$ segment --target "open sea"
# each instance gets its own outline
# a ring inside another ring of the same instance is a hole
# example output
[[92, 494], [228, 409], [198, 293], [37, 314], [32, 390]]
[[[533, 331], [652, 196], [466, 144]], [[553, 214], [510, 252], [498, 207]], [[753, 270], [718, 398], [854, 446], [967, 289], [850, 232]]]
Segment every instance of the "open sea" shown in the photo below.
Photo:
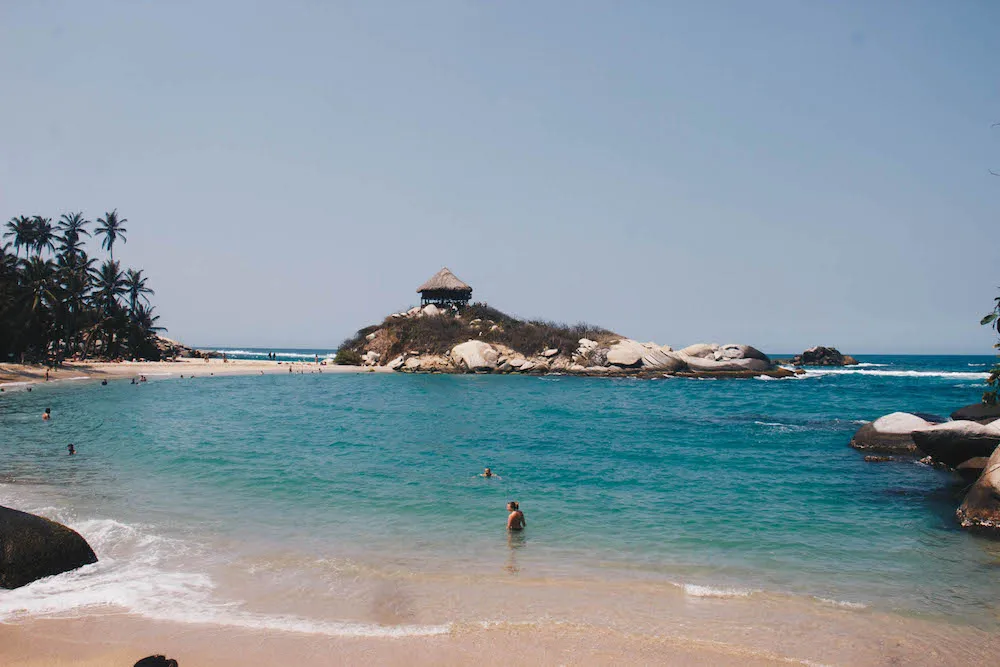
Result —
[[[1000, 543], [964, 533], [953, 520], [962, 485], [951, 474], [912, 462], [866, 463], [847, 443], [860, 424], [896, 410], [942, 415], [979, 399], [991, 356], [865, 356], [857, 368], [814, 369], [795, 379], [716, 380], [370, 374], [303, 374], [184, 378], [152, 375], [146, 384], [65, 382], [0, 393], [0, 503], [63, 521], [88, 538], [101, 562], [0, 595], [0, 621], [126, 612], [157, 619], [352, 636], [436, 634], [459, 624], [560, 620], [634, 628], [656, 626], [659, 600], [761, 601], [963, 625], [989, 632], [1000, 630]], [[529, 525], [523, 535], [507, 536], [505, 502], [519, 500]], [[291, 354], [326, 357], [330, 350], [284, 351]], [[618, 594], [647, 602], [615, 606]], [[54, 412], [50, 423], [39, 419], [46, 406]], [[500, 477], [478, 477], [486, 465]], [[66, 444], [74, 443], [79, 454], [67, 457]]]

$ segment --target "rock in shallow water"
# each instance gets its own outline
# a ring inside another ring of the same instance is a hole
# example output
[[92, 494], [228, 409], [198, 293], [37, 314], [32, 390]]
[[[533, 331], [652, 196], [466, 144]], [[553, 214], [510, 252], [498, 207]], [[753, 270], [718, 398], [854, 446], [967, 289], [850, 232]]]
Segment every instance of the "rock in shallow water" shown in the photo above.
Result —
[[98, 561], [97, 557], [85, 539], [70, 528], [45, 518], [5, 507], [0, 506], [0, 587], [11, 589], [23, 586], [41, 578], [66, 572]]
[[963, 420], [976, 421], [982, 423], [988, 423], [1000, 418], [1000, 403], [992, 405], [980, 403], [976, 403], [961, 408], [950, 414], [953, 420]]
[[957, 510], [956, 515], [962, 526], [966, 528], [988, 531], [1000, 535], [1000, 448], [997, 448], [988, 460], [981, 475], [969, 491], [961, 507]]
[[989, 457], [1000, 443], [1000, 428], [965, 420], [948, 422], [913, 431], [912, 438], [917, 448], [928, 455], [935, 461], [952, 468], [969, 459], [980, 457]]
[[932, 426], [930, 422], [910, 413], [897, 412], [882, 417], [871, 423], [863, 425], [855, 434], [850, 442], [850, 446], [860, 450], [886, 454], [916, 454], [918, 451], [911, 434], [914, 430], [926, 429]]

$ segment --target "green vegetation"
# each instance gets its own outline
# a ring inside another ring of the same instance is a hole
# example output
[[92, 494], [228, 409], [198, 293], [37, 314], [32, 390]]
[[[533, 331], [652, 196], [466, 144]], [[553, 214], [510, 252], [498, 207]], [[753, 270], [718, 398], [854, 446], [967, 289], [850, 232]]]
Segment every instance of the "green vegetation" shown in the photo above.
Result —
[[360, 365], [362, 361], [360, 354], [354, 350], [346, 349], [342, 347], [342, 348], [338, 350], [333, 362], [334, 364], [343, 365]]
[[94, 231], [110, 256], [98, 265], [98, 258], [89, 257], [84, 246], [84, 237], [90, 237], [89, 222], [80, 212], [63, 214], [55, 226], [50, 218], [39, 216], [15, 216], [6, 224], [0, 249], [0, 361], [57, 362], [70, 357], [129, 358], [159, 359], [160, 353], [156, 343], [157, 319], [147, 297], [153, 294], [141, 269], [123, 269], [113, 255], [115, 244], [126, 242], [125, 220], [112, 211], [100, 218]]
[[[577, 347], [581, 338], [603, 339], [614, 334], [606, 329], [585, 324], [569, 325], [551, 322], [521, 320], [481, 303], [475, 303], [459, 309], [457, 318], [450, 310], [439, 316], [409, 317], [388, 317], [379, 325], [368, 326], [340, 344], [338, 358], [341, 351], [352, 351], [359, 356], [369, 350], [379, 352], [381, 364], [405, 352], [445, 355], [456, 345], [471, 339], [504, 345], [526, 356], [535, 355], [550, 347], [570, 355]], [[371, 333], [376, 335], [369, 340]]]
[[[987, 382], [988, 389], [984, 393], [982, 399], [984, 403], [995, 404], [998, 400], [998, 395], [1000, 395], [1000, 361], [993, 366], [990, 372]], [[996, 330], [998, 337], [998, 343], [994, 344], [994, 348], [1000, 350], [1000, 297], [996, 297], [994, 301], [994, 307], [992, 311], [982, 318], [980, 325], [989, 326]]]

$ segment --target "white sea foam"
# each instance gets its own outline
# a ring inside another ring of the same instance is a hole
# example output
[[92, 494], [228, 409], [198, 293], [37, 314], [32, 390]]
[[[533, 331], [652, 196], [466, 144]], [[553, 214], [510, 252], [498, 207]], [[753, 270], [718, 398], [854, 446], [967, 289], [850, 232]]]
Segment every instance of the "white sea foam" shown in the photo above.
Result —
[[53, 508], [34, 508], [34, 512], [62, 521], [82, 534], [100, 558], [98, 562], [57, 576], [44, 578], [0, 596], [0, 623], [38, 616], [73, 618], [108, 610], [125, 611], [156, 620], [349, 637], [398, 637], [445, 634], [451, 631], [451, 625], [406, 625], [394, 626], [305, 618], [292, 615], [275, 615], [252, 612], [243, 608], [240, 601], [219, 599], [215, 584], [209, 575], [175, 565], [178, 558], [198, 552], [198, 548], [180, 541], [159, 536], [142, 527], [132, 526], [110, 519], [70, 520]]
[[832, 599], [820, 597], [815, 597], [816, 600], [823, 603], [842, 608], [853, 609], [865, 609], [868, 605], [861, 603], [846, 601]]
[[834, 375], [856, 375], [882, 377], [894, 377], [917, 378], [930, 377], [952, 379], [986, 379], [989, 374], [981, 372], [955, 371], [927, 371], [905, 370], [876, 370], [845, 368], [835, 369], [808, 369], [805, 374], [813, 376]]
[[737, 598], [749, 596], [759, 591], [750, 589], [738, 588], [718, 588], [707, 586], [692, 584], [677, 584], [682, 588], [685, 594], [691, 597], [702, 598]]

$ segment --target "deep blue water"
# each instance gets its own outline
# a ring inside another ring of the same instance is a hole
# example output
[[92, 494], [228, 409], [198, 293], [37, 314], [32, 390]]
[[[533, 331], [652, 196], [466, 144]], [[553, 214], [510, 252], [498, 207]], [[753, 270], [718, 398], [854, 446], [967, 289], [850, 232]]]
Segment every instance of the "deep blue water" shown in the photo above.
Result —
[[[913, 463], [869, 464], [846, 444], [861, 423], [900, 409], [943, 415], [978, 399], [989, 357], [870, 357], [860, 369], [812, 370], [805, 378], [784, 380], [645, 380], [596, 378], [371, 374], [278, 375], [160, 380], [136, 386], [123, 382], [54, 385], [0, 395], [0, 501], [53, 509], [57, 516], [110, 520], [191, 544], [226, 544], [232, 549], [279, 547], [305, 553], [407, 563], [410, 568], [474, 573], [497, 567], [507, 499], [519, 500], [529, 523], [520, 567], [546, 574], [617, 571], [669, 581], [792, 593], [935, 617], [996, 617], [1000, 544], [961, 532], [952, 518], [961, 490], [950, 474]], [[50, 405], [55, 419], [43, 425], [38, 416]], [[502, 479], [478, 478], [489, 465]], [[80, 454], [66, 457], [66, 443], [75, 442]]]

